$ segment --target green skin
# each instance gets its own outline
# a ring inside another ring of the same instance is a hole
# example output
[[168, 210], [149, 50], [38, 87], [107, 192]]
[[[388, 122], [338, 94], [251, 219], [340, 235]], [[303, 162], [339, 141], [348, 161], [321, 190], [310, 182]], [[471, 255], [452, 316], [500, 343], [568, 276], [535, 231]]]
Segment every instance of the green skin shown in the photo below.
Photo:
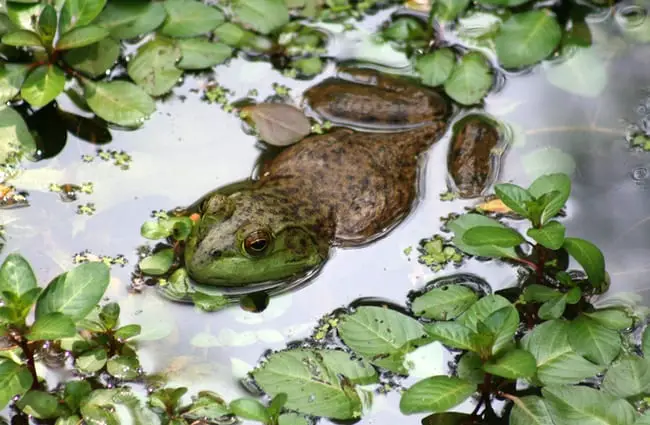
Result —
[[[360, 100], [366, 102], [375, 95], [386, 113], [385, 124], [396, 118], [401, 125], [411, 98], [418, 99], [412, 106], [419, 116], [427, 116], [418, 123], [409, 122], [408, 131], [384, 133], [359, 132], [344, 128], [336, 128], [326, 134], [310, 136], [291, 146], [263, 166], [260, 179], [230, 192], [216, 192], [198, 200], [200, 218], [188, 240], [184, 253], [185, 267], [192, 279], [201, 284], [222, 287], [250, 288], [296, 280], [320, 268], [328, 259], [331, 248], [335, 246], [347, 247], [364, 245], [384, 235], [405, 218], [417, 200], [418, 157], [445, 134], [450, 107], [438, 94], [418, 89], [414, 97], [414, 87], [407, 83], [390, 86], [396, 81], [381, 79], [381, 85], [366, 85]], [[350, 106], [349, 82], [341, 80], [341, 92], [346, 93], [345, 104]], [[336, 90], [336, 82], [328, 81], [323, 88], [331, 98]], [[395, 111], [386, 110], [387, 101], [392, 95], [399, 106]], [[335, 118], [337, 113], [345, 113], [345, 107], [334, 105], [328, 113]], [[424, 115], [423, 93], [429, 94], [429, 113]], [[309, 91], [317, 93], [318, 85]], [[372, 118], [376, 123], [381, 117], [376, 116]]]

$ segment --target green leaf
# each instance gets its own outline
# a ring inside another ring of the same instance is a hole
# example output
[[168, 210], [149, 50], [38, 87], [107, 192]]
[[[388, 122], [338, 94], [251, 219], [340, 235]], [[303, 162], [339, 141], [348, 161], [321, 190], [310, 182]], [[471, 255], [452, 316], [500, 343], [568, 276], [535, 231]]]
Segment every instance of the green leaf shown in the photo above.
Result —
[[478, 52], [470, 52], [461, 58], [460, 62], [453, 70], [444, 84], [445, 92], [454, 100], [463, 105], [472, 105], [480, 102], [486, 96], [493, 84], [494, 78], [490, 65], [484, 56]]
[[17, 401], [16, 406], [25, 413], [39, 419], [47, 419], [56, 417], [58, 412], [58, 399], [46, 392], [33, 390], [29, 390], [20, 400]]
[[140, 364], [138, 358], [134, 356], [128, 356], [124, 355], [122, 356], [117, 356], [113, 357], [107, 361], [107, 372], [112, 376], [121, 380], [135, 380], [140, 374]]
[[568, 329], [568, 337], [571, 345], [575, 352], [589, 360], [597, 364], [608, 365], [617, 357], [620, 352], [622, 347], [622, 343], [620, 335], [617, 331], [604, 327], [594, 320], [585, 316], [581, 316], [570, 322]]
[[120, 328], [115, 331], [115, 337], [123, 341], [134, 337], [140, 335], [141, 331], [141, 326], [136, 324], [129, 324], [131, 325], [126, 325]]
[[632, 425], [636, 418], [636, 413], [633, 407], [627, 401], [613, 398], [601, 391], [585, 386], [561, 386], [548, 386], [542, 389], [542, 393], [552, 417], [556, 424], [569, 425]]
[[266, 361], [255, 369], [251, 374], [262, 390], [272, 397], [285, 392], [288, 398], [286, 408], [307, 414], [336, 419], [348, 419], [360, 416], [361, 401], [357, 393], [342, 383], [337, 372], [326, 367], [318, 353], [323, 350], [294, 349], [271, 354]]
[[92, 388], [89, 382], [82, 380], [76, 381], [70, 381], [66, 382], [64, 392], [64, 400], [70, 409], [74, 411], [78, 410], [81, 404], [82, 400], [92, 392]]
[[609, 368], [602, 383], [601, 390], [617, 398], [627, 398], [636, 396], [647, 392], [650, 387], [650, 360], [634, 356], [629, 356], [624, 358]]
[[528, 210], [527, 203], [533, 200], [533, 196], [525, 189], [516, 185], [508, 183], [504, 183], [495, 185], [495, 193], [501, 201], [515, 212], [528, 219], [529, 214]]
[[461, 403], [472, 395], [476, 390], [476, 385], [458, 378], [443, 376], [434, 376], [420, 381], [415, 384], [402, 393], [400, 404], [400, 411], [405, 415], [424, 412], [438, 412], [445, 411], [454, 407]]
[[40, 317], [35, 321], [27, 335], [27, 339], [32, 341], [45, 340], [55, 340], [68, 337], [73, 337], [76, 333], [76, 328], [74, 322], [67, 316], [61, 313], [55, 312]]
[[127, 68], [129, 76], [151, 96], [160, 96], [170, 91], [178, 82], [183, 73], [181, 69], [177, 68], [175, 64], [181, 57], [181, 52], [175, 42], [158, 38], [147, 43], [139, 48], [136, 55], [129, 63]]
[[338, 332], [344, 343], [354, 351], [374, 364], [395, 372], [405, 372], [403, 364], [403, 356], [413, 349], [403, 350], [407, 343], [425, 336], [424, 327], [417, 321], [396, 311], [387, 308], [372, 306], [361, 306], [352, 314], [343, 316], [340, 320], [338, 326]]
[[556, 221], [550, 221], [540, 228], [531, 228], [527, 231], [527, 235], [546, 248], [553, 250], [557, 250], [561, 248], [564, 242], [565, 236], [565, 226]]
[[[18, 95], [21, 87], [29, 69], [28, 65], [5, 63], [4, 66], [0, 67], [0, 103], [4, 104]], [[4, 162], [2, 158], [0, 156], [0, 162]]]
[[350, 354], [340, 350], [329, 349], [327, 350], [312, 350], [320, 359], [327, 368], [337, 374], [345, 376], [352, 383], [360, 385], [366, 385], [378, 382], [379, 377], [374, 367], [369, 363], [357, 358], [353, 358]]
[[0, 293], [9, 292], [19, 297], [31, 290], [37, 287], [37, 280], [32, 268], [26, 259], [17, 253], [10, 253], [5, 259], [0, 268]]
[[83, 319], [101, 300], [110, 282], [109, 269], [105, 264], [94, 262], [80, 265], [56, 277], [42, 293], [36, 304], [36, 319], [55, 312], [63, 313], [75, 321]]
[[512, 7], [521, 5], [529, 2], [532, 0], [477, 0], [477, 3], [480, 4], [490, 6], [497, 6]]
[[528, 189], [531, 194], [539, 200], [543, 195], [558, 192], [550, 197], [547, 202], [543, 207], [540, 221], [542, 225], [546, 223], [558, 213], [563, 207], [569, 197], [571, 189], [571, 181], [567, 174], [560, 173], [542, 175], [534, 181]]
[[287, 395], [285, 393], [281, 393], [273, 397], [269, 404], [267, 411], [270, 417], [277, 417], [280, 413], [285, 405], [288, 399]]
[[480, 246], [491, 245], [504, 248], [515, 247], [526, 241], [518, 231], [507, 227], [483, 226], [477, 226], [469, 229], [464, 233], [462, 239], [465, 244], [475, 247]]
[[381, 31], [381, 35], [384, 40], [402, 42], [413, 42], [413, 41], [426, 39], [427, 36], [426, 29], [419, 20], [408, 16], [401, 16], [392, 20], [388, 25], [388, 26]]
[[570, 237], [565, 239], [563, 247], [571, 256], [577, 260], [585, 271], [591, 284], [595, 287], [601, 288], [605, 281], [605, 261], [604, 256], [598, 247], [588, 241], [578, 238]]
[[170, 269], [174, 261], [174, 253], [173, 249], [164, 249], [150, 256], [146, 257], [140, 261], [139, 266], [140, 270], [145, 274], [155, 276], [163, 275]]
[[140, 232], [142, 236], [148, 239], [155, 240], [163, 239], [168, 237], [172, 234], [170, 230], [156, 221], [149, 221], [144, 223], [141, 227]]
[[231, 401], [230, 405], [230, 410], [238, 417], [259, 422], [266, 424], [270, 419], [265, 406], [255, 399], [247, 398], [242, 398]]
[[466, 381], [476, 384], [482, 384], [484, 381], [485, 372], [483, 370], [483, 362], [479, 354], [472, 352], [466, 352], [458, 362], [457, 371], [458, 377]]
[[540, 308], [538, 312], [539, 317], [543, 320], [559, 319], [563, 315], [566, 308], [567, 300], [566, 294], [557, 297], [545, 302]]
[[167, 13], [163, 3], [154, 3], [145, 3], [147, 6], [146, 10], [139, 13], [136, 18], [125, 23], [119, 24], [111, 27], [110, 32], [111, 36], [118, 39], [131, 39], [150, 32], [154, 31], [163, 24], [167, 16]]
[[38, 26], [38, 33], [42, 36], [45, 43], [49, 45], [53, 39], [56, 33], [57, 27], [57, 13], [54, 7], [48, 4], [43, 9], [39, 17]]
[[20, 365], [8, 359], [0, 359], [0, 407], [3, 408], [16, 396], [20, 396], [26, 393], [31, 388], [33, 381], [32, 376], [26, 366]]
[[185, 410], [182, 415], [185, 418], [193, 421], [204, 420], [218, 422], [222, 417], [231, 413], [228, 407], [222, 399], [214, 397], [204, 392], [199, 394], [198, 399], [192, 403], [189, 409]]
[[134, 84], [124, 81], [100, 82], [95, 83], [88, 80], [84, 80], [85, 92], [85, 97], [89, 106], [95, 114], [108, 121], [120, 125], [130, 127], [135, 127], [141, 125], [155, 110], [155, 103], [147, 93]]
[[151, 2], [135, 2], [131, 0], [113, 0], [108, 2], [97, 18], [93, 23], [103, 27], [111, 31], [115, 28], [133, 23], [145, 15], [151, 6]]
[[594, 98], [600, 96], [607, 85], [608, 81], [608, 74], [604, 59], [594, 49], [588, 48], [573, 48], [568, 55], [564, 55], [559, 61], [555, 61], [544, 63], [545, 74], [548, 81], [555, 86], [570, 93], [589, 98]]
[[533, 395], [520, 398], [516, 398], [514, 402], [514, 406], [510, 414], [510, 425], [556, 425], [552, 419], [545, 400], [538, 396]]
[[36, 143], [21, 115], [12, 108], [7, 106], [0, 106], [0, 162], [4, 162], [12, 152], [21, 151], [29, 155], [35, 154], [36, 149]]
[[510, 247], [505, 248], [503, 247], [489, 245], [479, 246], [469, 246], [463, 242], [464, 233], [471, 228], [481, 226], [489, 226], [501, 228], [507, 228], [497, 220], [478, 214], [471, 213], [462, 215], [448, 223], [448, 228], [454, 233], [453, 244], [459, 249], [471, 255], [490, 257], [497, 257], [518, 258], [514, 248]]
[[96, 372], [100, 370], [106, 365], [108, 357], [106, 350], [103, 348], [95, 348], [84, 353], [75, 359], [75, 367], [81, 371], [85, 373], [92, 373]]
[[43, 44], [41, 38], [37, 33], [27, 30], [17, 30], [5, 34], [2, 38], [2, 43], [6, 45], [19, 47], [24, 46], [42, 46]]
[[522, 339], [522, 348], [530, 352], [537, 360], [537, 378], [543, 385], [570, 384], [577, 383], [587, 378], [592, 377], [601, 372], [604, 368], [588, 361], [574, 352], [568, 340], [568, 323], [561, 320], [553, 320], [540, 324]]
[[475, 291], [466, 286], [457, 284], [453, 284], [434, 288], [419, 296], [414, 299], [411, 308], [415, 315], [424, 317], [435, 320], [451, 320], [456, 318], [478, 300], [478, 295]]
[[222, 43], [215, 43], [203, 38], [193, 38], [189, 39], [182, 39], [177, 42], [181, 52], [182, 59], [175, 65], [182, 69], [195, 70], [208, 68], [222, 63], [229, 58], [230, 58], [233, 52], [232, 48]]
[[21, 90], [21, 96], [34, 107], [39, 108], [48, 104], [52, 101], [63, 91], [65, 83], [65, 76], [62, 70], [57, 65], [41, 65], [30, 72], [25, 80]]
[[162, 34], [173, 37], [191, 37], [203, 34], [213, 30], [219, 25], [224, 22], [224, 14], [217, 8], [208, 6], [200, 2], [193, 0], [165, 0], [164, 5], [168, 16], [160, 30]]
[[477, 336], [476, 332], [460, 323], [452, 322], [438, 322], [425, 325], [425, 329], [428, 334], [436, 340], [450, 347], [463, 350], [478, 351], [478, 348], [475, 340]]
[[115, 64], [119, 57], [120, 53], [120, 46], [118, 42], [110, 38], [105, 38], [99, 42], [79, 48], [70, 50], [65, 52], [63, 57], [66, 63], [76, 70], [95, 78], [105, 74]]
[[457, 321], [475, 331], [478, 331], [478, 323], [486, 321], [492, 314], [504, 308], [514, 308], [514, 306], [505, 298], [499, 295], [491, 294], [480, 299], [475, 303], [457, 319]]
[[37, 21], [36, 17], [40, 16], [42, 11], [45, 6], [43, 3], [27, 4], [23, 4], [15, 2], [7, 2], [6, 6], [7, 8], [7, 15], [14, 24], [23, 29], [27, 29], [36, 32], [37, 30]]
[[555, 51], [561, 40], [562, 30], [553, 14], [548, 9], [539, 9], [531, 11], [513, 14], [503, 23], [495, 40], [497, 57], [504, 68], [518, 68], [532, 65], [546, 58]]
[[64, 34], [75, 27], [81, 27], [90, 24], [102, 11], [107, 2], [106, 0], [66, 0], [61, 10], [60, 21], [61, 33]]
[[101, 322], [106, 329], [114, 329], [117, 325], [119, 320], [120, 310], [119, 304], [115, 302], [112, 302], [107, 304], [102, 307], [98, 315]]
[[488, 373], [510, 379], [527, 378], [532, 377], [536, 372], [536, 360], [534, 356], [527, 351], [516, 349], [508, 351], [499, 357], [488, 362], [483, 366], [484, 370]]
[[456, 56], [453, 50], [449, 48], [442, 48], [428, 54], [422, 55], [416, 58], [415, 68], [419, 74], [423, 84], [434, 87], [444, 84], [451, 74], [456, 64]]
[[582, 313], [586, 316], [589, 317], [607, 328], [617, 330], [623, 330], [632, 327], [634, 323], [633, 319], [624, 311], [614, 308], [607, 308], [605, 309], [600, 309], [594, 312], [586, 313]]
[[477, 332], [482, 333], [482, 324], [496, 337], [492, 346], [492, 354], [497, 354], [512, 343], [512, 339], [520, 325], [520, 318], [517, 309], [512, 305], [508, 305], [493, 312], [486, 318], [476, 325]]
[[645, 357], [650, 358], [650, 326], [646, 326], [646, 328], [643, 333], [642, 338], [642, 343], [641, 347]]
[[88, 26], [78, 27], [63, 35], [58, 41], [56, 46], [58, 50], [67, 50], [87, 46], [98, 42], [107, 37], [108, 37], [109, 33], [105, 28], [98, 26], [90, 25]]
[[295, 413], [286, 413], [279, 416], [278, 421], [278, 425], [310, 425], [309, 420], [305, 417]]
[[527, 287], [526, 287], [523, 294], [526, 301], [546, 302], [552, 300], [563, 297], [563, 293], [559, 291], [546, 286], [541, 285], [537, 284], [533, 284]]
[[470, 0], [438, 0], [432, 4], [432, 12], [437, 19], [441, 21], [453, 21], [466, 9], [470, 2]]
[[263, 34], [268, 34], [283, 26], [289, 22], [289, 15], [286, 3], [282, 0], [238, 0], [233, 7], [233, 13], [238, 20], [249, 26], [253, 29]]

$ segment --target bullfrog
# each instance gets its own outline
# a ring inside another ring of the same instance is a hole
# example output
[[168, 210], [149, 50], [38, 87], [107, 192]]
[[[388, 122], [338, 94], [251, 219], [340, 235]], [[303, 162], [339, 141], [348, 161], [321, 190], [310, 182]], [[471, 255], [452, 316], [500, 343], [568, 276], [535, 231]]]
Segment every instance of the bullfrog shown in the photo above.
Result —
[[453, 124], [451, 144], [448, 153], [448, 171], [452, 185], [460, 198], [477, 198], [482, 196], [490, 185], [498, 176], [501, 157], [504, 151], [502, 147], [503, 136], [500, 131], [500, 127], [495, 121], [481, 114], [469, 114]]

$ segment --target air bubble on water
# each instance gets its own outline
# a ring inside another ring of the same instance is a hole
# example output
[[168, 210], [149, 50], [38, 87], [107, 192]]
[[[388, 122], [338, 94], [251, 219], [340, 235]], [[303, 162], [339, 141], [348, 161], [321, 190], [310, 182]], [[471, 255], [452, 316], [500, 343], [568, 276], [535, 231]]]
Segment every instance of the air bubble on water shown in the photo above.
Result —
[[640, 115], [645, 115], [647, 111], [646, 106], [644, 105], [639, 105], [637, 109], [637, 113]]
[[635, 5], [631, 5], [627, 6], [624, 6], [618, 9], [615, 14], [615, 19], [618, 24], [625, 29], [632, 29], [636, 28], [640, 26], [644, 23], [648, 16], [648, 11], [643, 8], [643, 7]]
[[647, 180], [650, 175], [650, 174], [647, 168], [643, 167], [636, 167], [631, 173], [631, 175], [632, 179], [638, 183], [643, 182], [641, 181]]
[[311, 403], [313, 403], [314, 402], [316, 398], [314, 394], [310, 394], [308, 398], [308, 402]]

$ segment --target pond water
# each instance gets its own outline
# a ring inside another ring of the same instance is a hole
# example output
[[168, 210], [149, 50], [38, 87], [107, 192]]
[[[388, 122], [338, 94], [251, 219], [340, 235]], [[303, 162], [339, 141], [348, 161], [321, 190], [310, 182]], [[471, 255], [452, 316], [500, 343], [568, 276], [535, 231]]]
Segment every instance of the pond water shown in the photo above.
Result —
[[[265, 312], [257, 314], [232, 307], [216, 313], [201, 313], [189, 306], [171, 303], [145, 287], [142, 293], [129, 293], [131, 274], [138, 261], [137, 248], [147, 242], [139, 234], [140, 225], [155, 211], [186, 205], [212, 189], [250, 176], [260, 151], [255, 138], [243, 133], [240, 118], [200, 99], [196, 92], [207, 76], [188, 76], [141, 129], [129, 132], [113, 130], [113, 141], [103, 149], [124, 151], [133, 158], [127, 171], [95, 156], [97, 147], [70, 136], [66, 147], [56, 158], [26, 165], [26, 171], [11, 183], [29, 192], [30, 207], [3, 211], [0, 218], [6, 229], [7, 242], [1, 256], [17, 250], [33, 263], [39, 279], [43, 282], [72, 267], [74, 255], [87, 250], [95, 255], [124, 256], [129, 262], [123, 267], [114, 264], [108, 296], [122, 305], [122, 322], [143, 324], [143, 366], [148, 372], [168, 371], [175, 384], [188, 386], [191, 393], [204, 389], [214, 390], [228, 400], [247, 393], [238, 383], [268, 349], [283, 349], [289, 342], [308, 337], [321, 317], [362, 297], [376, 297], [404, 305], [408, 292], [422, 287], [429, 280], [461, 271], [481, 276], [496, 290], [516, 283], [515, 269], [495, 262], [467, 261], [457, 270], [450, 266], [436, 273], [417, 262], [417, 250], [406, 256], [404, 249], [439, 231], [442, 216], [475, 205], [476, 201], [440, 201], [439, 194], [446, 191], [446, 159], [450, 133], [429, 150], [422, 199], [412, 214], [386, 237], [360, 249], [337, 250], [320, 274], [305, 288], [272, 299]], [[525, 185], [547, 172], [567, 172], [572, 176], [573, 188], [564, 222], [568, 234], [589, 239], [603, 250], [612, 284], [608, 298], [631, 292], [649, 306], [648, 280], [650, 245], [650, 153], [631, 149], [625, 137], [628, 126], [650, 119], [650, 74], [650, 45], [629, 43], [616, 28], [616, 20], [603, 14], [592, 18], [593, 46], [579, 51], [567, 61], [546, 63], [520, 75], [505, 75], [505, 83], [485, 100], [485, 111], [510, 126], [514, 142], [504, 158], [499, 180]], [[334, 64], [311, 82], [285, 78], [268, 64], [239, 58], [217, 68], [214, 77], [222, 85], [236, 92], [233, 99], [245, 96], [250, 89], [258, 89], [260, 100], [273, 94], [273, 82], [289, 86], [293, 97], [334, 72]], [[423, 414], [405, 418], [399, 413], [397, 393], [375, 397], [373, 412], [359, 422], [365, 424], [418, 423]], [[414, 353], [413, 359], [421, 358], [413, 378], [421, 378], [446, 371], [450, 355], [438, 345], [427, 353]], [[51, 184], [94, 182], [93, 194], [79, 194], [77, 202], [65, 203], [47, 188]], [[368, 45], [354, 42], [353, 34], [335, 44], [339, 57], [354, 57]], [[364, 22], [363, 27], [372, 32], [391, 14], [385, 10]], [[97, 210], [92, 216], [76, 214], [77, 206], [92, 202]], [[406, 60], [396, 53], [389, 64], [400, 66]], [[96, 157], [91, 163], [82, 161], [82, 154]]]

